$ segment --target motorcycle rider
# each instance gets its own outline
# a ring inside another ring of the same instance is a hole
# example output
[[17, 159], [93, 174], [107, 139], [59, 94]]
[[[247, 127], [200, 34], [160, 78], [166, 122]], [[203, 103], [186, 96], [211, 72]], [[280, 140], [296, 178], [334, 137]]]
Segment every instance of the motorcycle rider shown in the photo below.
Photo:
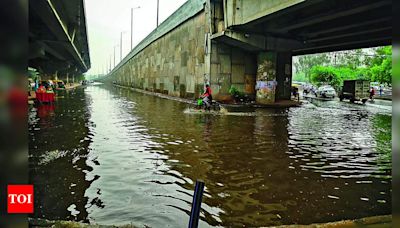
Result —
[[206, 84], [206, 88], [204, 93], [200, 96], [202, 98], [205, 105], [206, 110], [210, 110], [211, 109], [212, 97], [212, 92], [210, 87], [209, 84]]

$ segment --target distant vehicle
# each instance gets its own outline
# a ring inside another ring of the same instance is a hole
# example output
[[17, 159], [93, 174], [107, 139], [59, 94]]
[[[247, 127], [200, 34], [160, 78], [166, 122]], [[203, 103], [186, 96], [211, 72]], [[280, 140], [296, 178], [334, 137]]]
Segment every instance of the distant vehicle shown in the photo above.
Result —
[[41, 79], [40, 84], [47, 88], [50, 87], [50, 82], [46, 80], [42, 80]]
[[292, 81], [292, 85], [298, 85], [302, 86], [306, 84], [305, 82], [296, 81]]
[[303, 92], [304, 95], [308, 95], [310, 93], [314, 95], [316, 95], [316, 91], [315, 87], [311, 84], [308, 84], [306, 83], [302, 86]]
[[379, 87], [380, 85], [380, 83], [378, 82], [370, 82], [370, 86], [373, 87]]
[[317, 91], [317, 95], [323, 98], [332, 98], [336, 97], [336, 93], [335, 89], [332, 86], [327, 85], [319, 87]]
[[366, 80], [345, 80], [343, 84], [343, 87], [341, 92], [339, 96], [341, 102], [345, 99], [347, 99], [351, 101], [349, 102], [362, 101], [363, 104], [364, 103], [368, 100], [369, 96], [370, 86], [370, 82]]
[[292, 83], [292, 87], [298, 87], [302, 85], [297, 82], [293, 81]]
[[61, 80], [53, 80], [53, 81], [56, 85], [57, 89], [65, 89], [65, 83]]

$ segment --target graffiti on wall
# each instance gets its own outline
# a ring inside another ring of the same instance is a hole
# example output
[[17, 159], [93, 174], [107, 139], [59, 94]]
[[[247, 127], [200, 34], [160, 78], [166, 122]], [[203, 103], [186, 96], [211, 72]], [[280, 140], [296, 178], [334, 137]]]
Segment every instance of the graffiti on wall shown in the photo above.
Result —
[[258, 103], [275, 103], [275, 94], [277, 85], [276, 76], [276, 54], [269, 52], [267, 53], [260, 53], [258, 56], [258, 64], [257, 75], [256, 88], [255, 86], [256, 92], [256, 98]]
[[276, 79], [272, 81], [257, 81], [256, 84], [257, 98], [262, 99], [265, 101], [272, 102], [276, 101], [275, 100], [275, 94], [277, 83]]

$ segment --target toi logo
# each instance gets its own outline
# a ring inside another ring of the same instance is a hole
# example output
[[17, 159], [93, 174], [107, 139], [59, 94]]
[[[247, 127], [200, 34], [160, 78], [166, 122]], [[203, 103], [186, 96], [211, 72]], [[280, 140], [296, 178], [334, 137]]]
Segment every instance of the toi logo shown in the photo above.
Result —
[[33, 185], [8, 185], [8, 213], [33, 213]]

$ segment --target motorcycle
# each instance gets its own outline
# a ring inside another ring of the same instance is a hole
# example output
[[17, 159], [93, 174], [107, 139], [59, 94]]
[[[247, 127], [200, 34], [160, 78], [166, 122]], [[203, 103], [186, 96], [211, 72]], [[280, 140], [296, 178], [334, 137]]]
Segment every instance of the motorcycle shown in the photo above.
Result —
[[197, 110], [211, 111], [215, 111], [219, 112], [221, 109], [221, 104], [216, 101], [212, 100], [212, 101], [209, 108], [208, 109], [205, 103], [202, 98], [197, 98], [199, 99], [195, 99], [193, 103], [191, 104], [191, 108]]

